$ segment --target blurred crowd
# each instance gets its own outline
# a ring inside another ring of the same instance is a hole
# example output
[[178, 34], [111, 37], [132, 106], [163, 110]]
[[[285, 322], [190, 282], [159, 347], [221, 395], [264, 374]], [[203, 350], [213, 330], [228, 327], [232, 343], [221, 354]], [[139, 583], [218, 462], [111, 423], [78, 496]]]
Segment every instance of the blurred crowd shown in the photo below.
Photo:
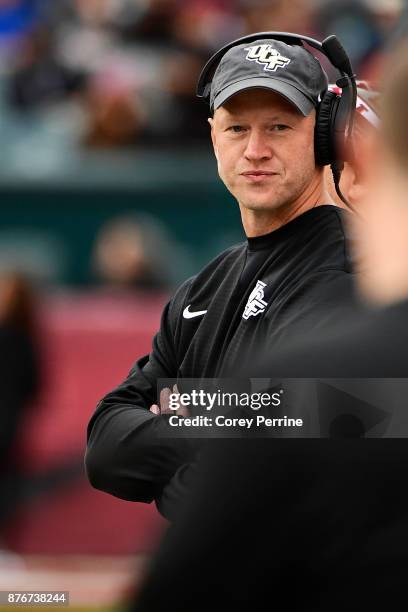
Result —
[[1, 0], [0, 5], [0, 114], [2, 118], [0, 135], [13, 137], [22, 133], [23, 142], [34, 132], [38, 139], [56, 139], [62, 147], [84, 148], [173, 147], [196, 146], [208, 142], [207, 110], [204, 104], [195, 98], [195, 85], [201, 68], [208, 57], [226, 42], [250, 32], [272, 30], [297, 32], [321, 38], [335, 31], [346, 48], [358, 75], [369, 78], [378, 60], [378, 51], [393, 29], [403, 7], [403, 0], [58, 0]]

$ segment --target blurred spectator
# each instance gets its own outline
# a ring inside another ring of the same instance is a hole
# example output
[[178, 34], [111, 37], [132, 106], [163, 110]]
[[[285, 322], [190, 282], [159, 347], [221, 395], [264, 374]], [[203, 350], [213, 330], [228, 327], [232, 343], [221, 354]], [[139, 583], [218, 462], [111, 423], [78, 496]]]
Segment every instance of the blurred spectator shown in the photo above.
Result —
[[173, 41], [172, 24], [180, 5], [179, 0], [144, 0], [137, 3], [145, 9], [140, 14], [140, 18], [122, 29], [131, 40], [143, 41], [162, 46], [171, 44]]
[[88, 120], [88, 126], [83, 141], [86, 146], [96, 148], [109, 148], [122, 147], [136, 144], [144, 127], [145, 121], [145, 114], [140, 100], [133, 92], [131, 85], [114, 72], [111, 76], [107, 73], [95, 79], [88, 88], [85, 97]]
[[101, 282], [109, 288], [116, 289], [154, 289], [163, 290], [171, 287], [175, 279], [173, 268], [177, 268], [177, 247], [172, 241], [164, 227], [155, 219], [147, 215], [131, 215], [115, 218], [107, 222], [100, 230], [95, 243], [93, 259], [93, 266]]
[[192, 50], [196, 49], [202, 52], [216, 50], [231, 40], [238, 37], [242, 34], [243, 26], [243, 22], [239, 12], [235, 14], [220, 2], [203, 2], [203, 0], [190, 0], [185, 2], [183, 8], [175, 13], [173, 21], [173, 32], [176, 41], [183, 46]]
[[239, 0], [239, 6], [241, 10], [245, 25], [245, 33], [249, 34], [253, 32], [272, 31], [284, 31], [297, 33], [307, 35], [311, 35], [314, 31], [314, 25], [316, 0]]
[[[156, 108], [155, 114], [151, 111], [148, 120], [147, 131], [145, 135], [146, 142], [152, 141], [156, 144], [169, 146], [192, 145], [199, 145], [208, 142], [209, 132], [208, 119], [208, 110], [204, 104], [195, 97], [195, 88], [201, 69], [206, 58], [199, 51], [178, 50], [169, 54], [163, 65], [161, 87], [162, 105]], [[163, 113], [166, 119], [163, 121]]]
[[373, 15], [378, 27], [385, 37], [388, 35], [390, 31], [394, 28], [402, 12], [406, 6], [406, 0], [363, 0], [363, 3]]
[[25, 278], [39, 286], [46, 286], [58, 283], [67, 271], [69, 260], [69, 255], [63, 237], [46, 230], [39, 230], [31, 226], [23, 227], [4, 227], [0, 229], [0, 275], [7, 274], [9, 270], [18, 270]]
[[117, 6], [118, 3], [109, 3], [105, 0], [100, 0], [100, 3], [66, 0], [61, 0], [57, 4], [51, 3], [46, 14], [46, 28], [54, 32], [56, 42], [55, 53], [63, 64], [73, 69], [82, 71], [89, 75], [104, 65], [107, 55], [120, 47], [120, 40], [116, 39], [116, 32], [109, 22], [107, 8], [108, 4]]
[[54, 55], [52, 33], [42, 27], [33, 31], [25, 40], [21, 46], [16, 69], [10, 80], [10, 98], [13, 105], [20, 110], [32, 110], [39, 106], [64, 100], [72, 94], [79, 91], [83, 83], [83, 76], [80, 72], [72, 70], [62, 65]]
[[388, 18], [387, 27], [381, 13], [372, 8], [379, 8], [380, 2], [375, 3], [368, 0], [335, 0], [328, 2], [323, 2], [319, 11], [316, 15], [316, 22], [319, 30], [327, 35], [333, 33], [337, 35], [346, 49], [351, 60], [353, 67], [359, 77], [371, 78], [371, 67], [377, 59], [378, 54], [391, 27], [399, 16], [401, 7], [397, 10], [396, 2], [391, 2], [392, 18]]
[[19, 474], [16, 459], [13, 455], [15, 448], [22, 419], [37, 390], [39, 382], [39, 371], [36, 351], [34, 301], [32, 290], [24, 278], [11, 272], [0, 276], [0, 395], [1, 399], [0, 410], [1, 421], [0, 436], [0, 536], [6, 521], [10, 516], [18, 502], [19, 490]]

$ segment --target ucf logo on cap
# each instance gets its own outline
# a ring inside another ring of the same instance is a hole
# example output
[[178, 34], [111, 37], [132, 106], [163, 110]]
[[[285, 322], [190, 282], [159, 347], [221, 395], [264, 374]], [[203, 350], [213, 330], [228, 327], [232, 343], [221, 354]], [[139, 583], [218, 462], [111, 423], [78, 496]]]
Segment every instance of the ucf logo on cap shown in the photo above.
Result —
[[247, 47], [243, 50], [248, 51], [246, 58], [249, 61], [255, 61], [259, 64], [264, 65], [264, 70], [274, 72], [277, 68], [284, 67], [289, 64], [291, 60], [283, 56], [269, 44], [264, 44]]

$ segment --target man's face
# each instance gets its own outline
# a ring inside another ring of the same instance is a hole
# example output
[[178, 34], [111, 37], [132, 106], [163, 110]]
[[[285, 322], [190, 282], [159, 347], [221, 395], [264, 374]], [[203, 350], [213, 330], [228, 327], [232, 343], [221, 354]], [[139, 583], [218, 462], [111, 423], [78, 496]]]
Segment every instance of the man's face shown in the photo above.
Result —
[[315, 110], [305, 118], [296, 108], [280, 95], [264, 89], [250, 89], [237, 94], [215, 111], [214, 118], [210, 119], [212, 139], [218, 163], [219, 176], [242, 207], [252, 210], [277, 210], [296, 202], [321, 173], [321, 169], [315, 167], [314, 149]]

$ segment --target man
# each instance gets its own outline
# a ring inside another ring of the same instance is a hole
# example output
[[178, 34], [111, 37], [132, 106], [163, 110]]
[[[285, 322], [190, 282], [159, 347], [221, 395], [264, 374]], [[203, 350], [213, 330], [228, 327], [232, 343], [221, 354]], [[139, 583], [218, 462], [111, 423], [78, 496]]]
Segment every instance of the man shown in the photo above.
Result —
[[[201, 272], [184, 283], [164, 310], [159, 333], [154, 340], [152, 353], [138, 361], [124, 382], [101, 401], [89, 425], [86, 464], [89, 479], [94, 486], [124, 499], [149, 502], [155, 499], [161, 512], [170, 517], [174, 490], [198, 447], [190, 441], [168, 439], [168, 408], [158, 405], [157, 380], [163, 378], [213, 378], [242, 366], [243, 359], [266, 344], [272, 348], [304, 328], [315, 329], [338, 316], [341, 305], [351, 294], [351, 271], [341, 211], [333, 205], [326, 192], [323, 168], [315, 164], [314, 135], [316, 112], [321, 96], [327, 90], [327, 78], [317, 59], [301, 45], [290, 45], [273, 39], [235, 46], [224, 55], [215, 72], [211, 89], [211, 136], [221, 178], [238, 203], [247, 241], [222, 253]], [[276, 71], [266, 71], [264, 63], [253, 61], [258, 44], [270, 45], [273, 51]]]
[[[404, 429], [394, 430], [394, 439], [322, 439], [315, 440], [266, 439], [247, 444], [245, 451], [231, 439], [212, 449], [198, 464], [195, 487], [177, 524], [171, 528], [157, 556], [150, 575], [138, 600], [137, 612], [169, 610], [265, 610], [265, 599], [277, 608], [322, 611], [396, 609], [407, 606], [406, 574], [408, 563], [407, 418]], [[396, 384], [407, 387], [408, 373], [408, 124], [406, 110], [408, 95], [408, 47], [405, 43], [391, 59], [389, 78], [385, 86], [381, 132], [364, 152], [369, 178], [369, 199], [365, 206], [363, 256], [367, 273], [359, 278], [360, 291], [376, 307], [346, 326], [340, 323], [330, 335], [315, 335], [292, 343], [291, 349], [263, 355], [253, 369], [258, 376], [307, 377], [404, 378]], [[406, 414], [406, 395], [400, 403]], [[396, 396], [389, 398], [388, 411], [395, 400]]]

